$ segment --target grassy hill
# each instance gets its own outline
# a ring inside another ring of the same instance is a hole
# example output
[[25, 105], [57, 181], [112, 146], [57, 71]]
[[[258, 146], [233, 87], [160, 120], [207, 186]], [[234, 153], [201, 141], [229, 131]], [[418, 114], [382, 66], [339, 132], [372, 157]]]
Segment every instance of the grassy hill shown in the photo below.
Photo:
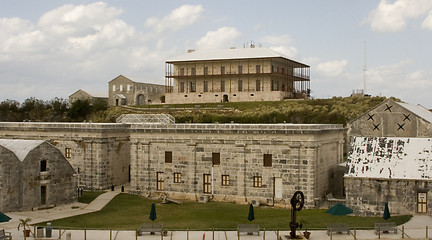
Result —
[[115, 122], [116, 118], [122, 114], [133, 113], [165, 113], [170, 114], [175, 118], [177, 123], [228, 123], [232, 122], [239, 123], [285, 123], [326, 124], [345, 124], [356, 117], [385, 100], [385, 97], [369, 97], [365, 98], [351, 97], [334, 97], [330, 99], [298, 100], [290, 100], [274, 102], [255, 102], [223, 103], [187, 104], [153, 105], [138, 107], [112, 107], [105, 111], [92, 116], [92, 122]]

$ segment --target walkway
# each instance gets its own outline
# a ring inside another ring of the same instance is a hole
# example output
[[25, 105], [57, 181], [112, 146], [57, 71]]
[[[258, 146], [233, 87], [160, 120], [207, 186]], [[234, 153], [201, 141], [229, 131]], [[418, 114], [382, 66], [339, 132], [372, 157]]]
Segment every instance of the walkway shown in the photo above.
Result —
[[[6, 223], [0, 223], [0, 229], [6, 229], [7, 232], [11, 232], [14, 240], [24, 240], [22, 232], [17, 230], [19, 219], [30, 218], [32, 224], [84, 214], [101, 210], [104, 206], [120, 193], [120, 187], [114, 191], [110, 191], [101, 195], [89, 204], [75, 203], [49, 209], [33, 211], [7, 213], [12, 219]], [[169, 231], [167, 236], [162, 238], [165, 240], [186, 240], [190, 239], [223, 240], [238, 240], [237, 231], [195, 231], [191, 232], [181, 231]], [[432, 217], [427, 215], [415, 215], [411, 220], [404, 225], [406, 235], [404, 239], [426, 239], [426, 225], [430, 231], [427, 235], [432, 237]], [[85, 232], [86, 240], [135, 240], [136, 236], [134, 231], [112, 231], [93, 230]], [[263, 232], [258, 236], [241, 234], [240, 240], [264, 240], [277, 240], [277, 234], [285, 239], [284, 236], [289, 235], [289, 231], [283, 232], [266, 231], [265, 236]], [[357, 239], [378, 239], [378, 236], [374, 234], [373, 230], [362, 230], [356, 232]], [[331, 239], [325, 231], [311, 231], [311, 240]], [[67, 232], [71, 234], [73, 240], [85, 240], [84, 234], [84, 230], [72, 230]], [[162, 240], [161, 235], [157, 233], [153, 235], [146, 234], [137, 238], [140, 240]], [[400, 231], [396, 234], [383, 234], [380, 239], [402, 239]], [[337, 240], [341, 240], [354, 239], [352, 235], [342, 234], [335, 234], [331, 238]], [[53, 231], [53, 237], [59, 236], [58, 231]], [[66, 240], [66, 233], [61, 237]], [[26, 239], [34, 239], [31, 237]]]

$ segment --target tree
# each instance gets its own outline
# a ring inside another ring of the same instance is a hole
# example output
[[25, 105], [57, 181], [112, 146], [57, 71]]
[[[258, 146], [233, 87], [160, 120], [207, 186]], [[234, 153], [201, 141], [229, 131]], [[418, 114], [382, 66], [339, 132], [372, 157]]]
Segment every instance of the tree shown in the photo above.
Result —
[[21, 107], [20, 111], [24, 120], [39, 121], [47, 121], [49, 118], [49, 111], [44, 101], [31, 97], [32, 98], [27, 98], [23, 103]]
[[0, 121], [3, 122], [9, 122], [22, 121], [22, 119], [19, 110], [20, 105], [18, 101], [8, 99], [3, 101], [0, 104]]
[[50, 110], [50, 121], [56, 122], [67, 121], [67, 117], [66, 114], [68, 113], [69, 107], [67, 100], [66, 100], [62, 98], [55, 98], [46, 103], [49, 105], [47, 106]]
[[69, 120], [74, 121], [80, 122], [88, 119], [89, 116], [92, 112], [92, 107], [89, 101], [87, 100], [83, 100], [77, 99], [79, 100], [74, 101], [71, 106], [67, 114]]

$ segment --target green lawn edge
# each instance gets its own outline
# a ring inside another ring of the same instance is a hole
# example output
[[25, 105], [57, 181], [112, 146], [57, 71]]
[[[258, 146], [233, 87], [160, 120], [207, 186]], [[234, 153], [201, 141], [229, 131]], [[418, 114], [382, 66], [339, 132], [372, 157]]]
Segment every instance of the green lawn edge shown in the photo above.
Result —
[[[135, 195], [122, 193], [118, 195], [111, 201], [100, 211], [67, 218], [51, 221], [53, 226], [65, 228], [110, 229], [122, 229], [126, 230], [137, 229], [143, 223], [152, 221], [149, 218], [152, 203], [156, 203], [156, 208], [157, 218], [154, 222], [163, 224], [165, 229], [176, 230], [197, 230], [220, 229], [235, 229], [238, 223], [251, 223], [247, 220], [249, 208], [247, 204], [224, 203], [218, 202], [209, 202], [204, 204], [193, 201], [185, 201], [180, 205], [172, 203], [168, 204], [163, 204], [159, 201], [150, 199]], [[386, 222], [382, 217], [335, 216], [325, 213], [325, 209], [304, 209], [297, 213], [297, 221], [303, 223], [303, 228], [311, 229], [324, 229], [328, 223], [341, 222], [347, 223], [350, 227], [359, 229], [372, 228], [375, 222]], [[273, 229], [289, 229], [289, 224], [291, 216], [290, 210], [285, 208], [267, 207], [254, 207], [255, 219], [252, 223], [260, 225], [260, 228]], [[412, 215], [404, 215], [400, 216], [392, 216], [389, 221], [394, 222], [398, 225], [403, 224], [411, 219]], [[37, 225], [42, 225], [45, 223], [41, 223]]]

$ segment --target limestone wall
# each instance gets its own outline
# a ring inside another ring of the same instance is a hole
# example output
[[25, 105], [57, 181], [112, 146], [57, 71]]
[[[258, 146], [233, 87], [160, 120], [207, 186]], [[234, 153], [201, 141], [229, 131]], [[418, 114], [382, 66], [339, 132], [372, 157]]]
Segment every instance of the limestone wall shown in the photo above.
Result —
[[348, 130], [348, 137], [356, 136], [387, 137], [431, 137], [432, 124], [391, 100], [389, 100], [384, 103], [379, 105], [357, 119], [347, 124]]
[[125, 184], [128, 180], [128, 172], [130, 160], [129, 154], [130, 152], [128, 126], [120, 124], [102, 124], [80, 123], [0, 123], [0, 138], [21, 139], [46, 140], [53, 144], [66, 156], [66, 149], [70, 148], [71, 154], [68, 160], [78, 175], [79, 185], [87, 189], [108, 189], [112, 184], [116, 185]]
[[[418, 212], [417, 197], [419, 192], [425, 192], [427, 196], [427, 199], [431, 199], [432, 194], [429, 190], [431, 185], [430, 181], [410, 180], [386, 179], [356, 178], [352, 178], [344, 177], [345, 184], [347, 205], [354, 210], [354, 214], [363, 216], [374, 215], [379, 216], [383, 214], [385, 202], [389, 202], [390, 213], [397, 215], [402, 214], [413, 214]], [[427, 214], [432, 214], [432, 206], [431, 201], [428, 200], [426, 205]]]
[[0, 146], [0, 211], [3, 212], [17, 210], [19, 209], [22, 203], [22, 195], [23, 197], [22, 189], [18, 186], [21, 186], [22, 172], [21, 163], [12, 152]]
[[[343, 139], [343, 128], [339, 125], [299, 125], [281, 124], [277, 125], [229, 124], [178, 124], [167, 126], [153, 126], [135, 125], [131, 126], [131, 147], [132, 189], [138, 193], [146, 195], [158, 195], [167, 194], [172, 197], [179, 197], [191, 199], [197, 199], [201, 196], [205, 195], [215, 200], [246, 202], [256, 199], [267, 204], [279, 204], [285, 206], [296, 190], [301, 190], [305, 193], [307, 207], [313, 207], [316, 199], [325, 195], [329, 188], [328, 181], [320, 181], [328, 176], [329, 167], [339, 162], [342, 148], [338, 147]], [[210, 175], [209, 192], [204, 193], [204, 174]], [[212, 163], [212, 153], [220, 153], [220, 164], [216, 165]], [[275, 182], [277, 178], [281, 178], [280, 195], [275, 194]], [[271, 166], [264, 166], [264, 154], [271, 154]], [[165, 163], [165, 152], [172, 152], [172, 163]], [[229, 175], [229, 186], [222, 186], [222, 175]], [[161, 190], [156, 189], [158, 182], [156, 178], [158, 173], [163, 186]], [[254, 186], [254, 177], [261, 177], [261, 186]], [[180, 174], [181, 182], [174, 183], [174, 173]]]
[[[170, 125], [148, 124], [105, 124], [71, 123], [58, 124], [54, 123], [0, 123], [0, 138], [41, 139], [50, 141], [65, 155], [78, 174], [79, 184], [87, 189], [108, 189], [112, 184], [119, 185], [131, 181], [132, 191], [144, 195], [157, 195], [168, 194], [172, 197], [195, 199], [205, 195], [215, 200], [246, 202], [255, 199], [267, 204], [275, 204], [285, 206], [296, 190], [304, 191], [308, 207], [315, 207], [315, 202], [328, 193], [330, 188], [328, 178], [331, 167], [341, 162], [343, 150], [343, 136], [345, 129], [340, 125], [265, 124], [176, 124]], [[172, 152], [172, 163], [165, 163], [166, 152]], [[213, 153], [219, 153], [220, 164], [213, 164]], [[204, 193], [204, 176], [210, 176], [207, 186], [208, 191]], [[227, 186], [222, 185], [222, 175], [229, 176], [229, 181], [224, 182]], [[270, 159], [270, 165], [264, 167], [264, 159], [267, 155]], [[158, 182], [156, 178], [159, 173], [159, 185], [163, 187], [157, 191]]]

